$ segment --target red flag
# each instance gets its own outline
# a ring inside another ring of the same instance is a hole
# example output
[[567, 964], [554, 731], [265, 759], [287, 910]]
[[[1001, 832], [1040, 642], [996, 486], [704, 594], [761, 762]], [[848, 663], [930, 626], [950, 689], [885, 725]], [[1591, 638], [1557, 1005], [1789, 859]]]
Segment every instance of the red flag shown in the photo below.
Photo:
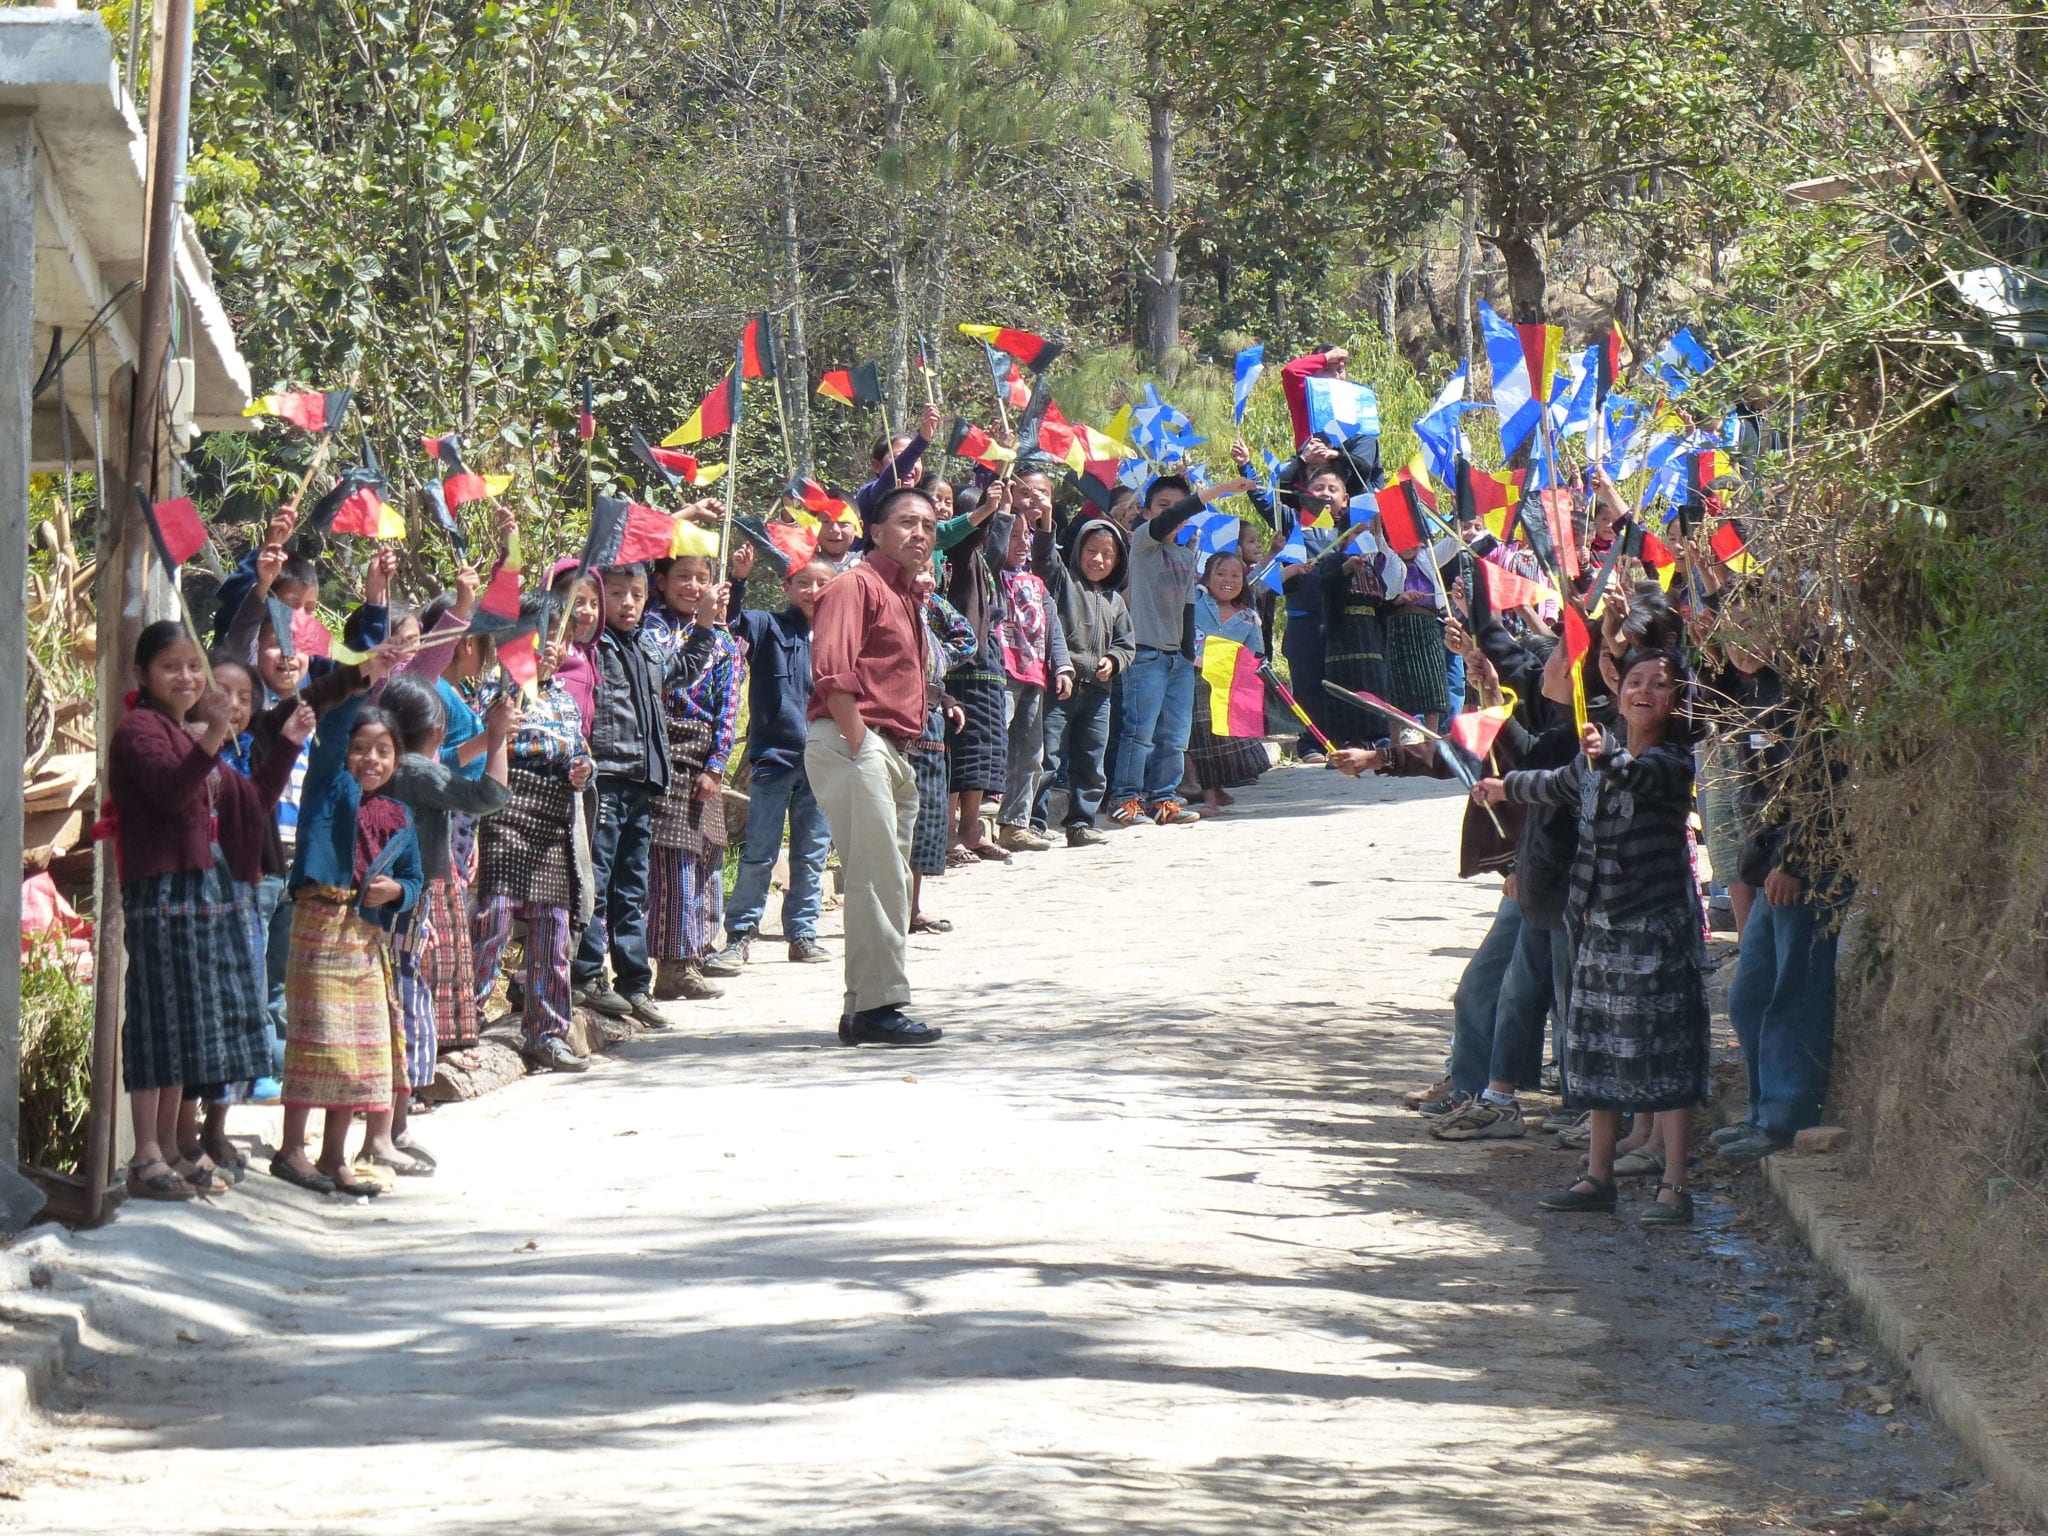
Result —
[[1405, 559], [1419, 551], [1428, 541], [1423, 508], [1435, 509], [1434, 497], [1404, 469], [1397, 473], [1393, 481], [1374, 494], [1387, 543], [1394, 552]]
[[1008, 354], [1035, 371], [1044, 371], [1060, 354], [1063, 347], [1029, 332], [985, 324], [960, 324], [959, 331]]
[[529, 697], [537, 691], [538, 675], [537, 637], [534, 631], [528, 630], [512, 638], [499, 643], [496, 652], [498, 663]]
[[590, 382], [586, 379], [581, 385], [577, 429], [577, 436], [580, 440], [587, 441], [594, 439], [596, 432], [596, 423], [593, 405], [593, 390]]
[[1710, 536], [1709, 547], [1714, 557], [1729, 568], [1738, 572], [1746, 572], [1753, 568], [1754, 562], [1747, 552], [1746, 539], [1738, 523], [1733, 519], [1727, 519], [1717, 525]]
[[739, 380], [734, 372], [729, 371], [704, 399], [686, 422], [662, 440], [662, 446], [673, 447], [686, 446], [730, 431], [739, 413]]
[[464, 470], [458, 473], [447, 476], [442, 483], [443, 498], [451, 512], [478, 500], [485, 499], [489, 494], [484, 478], [473, 471]]
[[1487, 757], [1512, 712], [1503, 706], [1462, 712], [1451, 720], [1445, 733], [1452, 741], [1482, 761]]
[[854, 390], [850, 369], [833, 369], [824, 374], [817, 387], [816, 393], [841, 404], [851, 406], [854, 402]]
[[1575, 664], [1581, 661], [1592, 648], [1592, 636], [1585, 619], [1574, 606], [1567, 604], [1563, 613], [1563, 641], [1568, 659]]
[[358, 484], [343, 496], [326, 526], [333, 532], [381, 540], [404, 539], [406, 530], [403, 515], [383, 501], [374, 485]]
[[772, 377], [778, 372], [778, 356], [772, 318], [765, 311], [750, 319], [744, 330], [740, 345], [741, 374], [743, 379], [756, 379]]
[[482, 612], [501, 618], [514, 619], [518, 618], [521, 596], [521, 582], [519, 570], [501, 565], [493, 575], [492, 580], [479, 599], [478, 607]]
[[1489, 559], [1481, 558], [1478, 563], [1490, 608], [1497, 614], [1556, 598], [1557, 594], [1549, 588], [1502, 567]]
[[1578, 543], [1573, 524], [1573, 511], [1570, 491], [1562, 488], [1548, 488], [1538, 492], [1551, 542], [1564, 577], [1569, 581], [1576, 581], [1581, 572]]
[[809, 564], [816, 557], [817, 539], [816, 533], [795, 523], [769, 522], [765, 526], [769, 540], [784, 557], [791, 573]]
[[207, 543], [208, 531], [198, 515], [193, 501], [187, 497], [152, 503], [138, 488], [137, 496], [156, 542], [158, 553], [168, 567], [175, 569], [191, 559]]

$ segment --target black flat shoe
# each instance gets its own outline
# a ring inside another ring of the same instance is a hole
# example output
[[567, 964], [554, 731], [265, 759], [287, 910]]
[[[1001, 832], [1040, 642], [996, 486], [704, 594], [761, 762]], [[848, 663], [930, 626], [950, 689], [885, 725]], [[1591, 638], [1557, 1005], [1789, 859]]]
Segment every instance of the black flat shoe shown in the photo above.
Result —
[[943, 1030], [916, 1021], [895, 1006], [863, 1011], [853, 1016], [850, 1023], [850, 1034], [854, 1043], [902, 1047], [923, 1047], [935, 1045], [943, 1038]]
[[1662, 1181], [1657, 1187], [1659, 1193], [1670, 1189], [1678, 1198], [1667, 1205], [1654, 1199], [1638, 1218], [1643, 1227], [1690, 1227], [1694, 1217], [1693, 1198], [1687, 1186]]
[[[1547, 1211], [1573, 1213], [1614, 1213], [1617, 1203], [1617, 1190], [1614, 1181], [1598, 1179], [1589, 1174], [1582, 1176], [1571, 1188], [1539, 1198], [1539, 1207]], [[1579, 1185], [1590, 1185], [1582, 1190]]]
[[316, 1194], [326, 1195], [334, 1192], [335, 1186], [332, 1180], [320, 1172], [302, 1173], [280, 1154], [271, 1160], [268, 1170], [271, 1175], [287, 1183]]
[[838, 1040], [841, 1045], [850, 1047], [857, 1046], [859, 1042], [855, 1038], [852, 1031], [852, 1020], [851, 1015], [843, 1014], [839, 1020], [838, 1029]]

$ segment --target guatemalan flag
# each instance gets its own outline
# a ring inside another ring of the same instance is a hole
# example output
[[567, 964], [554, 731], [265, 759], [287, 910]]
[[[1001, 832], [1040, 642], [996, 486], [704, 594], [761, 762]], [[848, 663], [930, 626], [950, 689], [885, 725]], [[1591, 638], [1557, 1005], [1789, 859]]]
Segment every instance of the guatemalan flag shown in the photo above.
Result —
[[1264, 368], [1262, 345], [1254, 345], [1243, 349], [1236, 355], [1233, 388], [1234, 422], [1241, 424], [1247, 407], [1250, 394]]
[[1517, 325], [1505, 321], [1483, 300], [1479, 310], [1492, 376], [1492, 395], [1504, 458], [1512, 459], [1541, 424], [1551, 390], [1562, 339], [1562, 327], [1537, 324]]

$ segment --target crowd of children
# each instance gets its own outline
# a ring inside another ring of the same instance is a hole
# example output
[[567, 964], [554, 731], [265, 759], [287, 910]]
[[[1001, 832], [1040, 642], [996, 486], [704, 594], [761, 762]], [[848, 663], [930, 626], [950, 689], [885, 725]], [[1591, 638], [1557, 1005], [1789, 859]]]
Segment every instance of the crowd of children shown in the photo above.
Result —
[[[1351, 523], [1347, 510], [1380, 479], [1371, 443], [1300, 436], [1269, 492], [1245, 477], [1204, 487], [1168, 472], [1099, 506], [1060, 491], [1042, 459], [950, 484], [923, 463], [940, 422], [934, 406], [916, 434], [878, 442], [852, 516], [806, 533], [738, 516], [728, 567], [703, 554], [593, 569], [569, 557], [520, 600], [538, 671], [522, 685], [495, 658], [475, 568], [416, 611], [390, 601], [394, 559], [376, 554], [339, 646], [317, 620], [318, 573], [284, 548], [294, 520], [282, 513], [225, 588], [211, 658], [179, 624], [151, 625], [136, 648], [136, 693], [109, 754], [129, 960], [124, 1055], [137, 1147], [127, 1180], [134, 1196], [175, 1201], [222, 1192], [245, 1173], [224, 1117], [239, 1098], [282, 1103], [285, 1129], [269, 1171], [310, 1193], [368, 1198], [436, 1166], [410, 1129], [440, 1062], [467, 1062], [502, 978], [530, 1070], [580, 1073], [575, 1010], [670, 1028], [670, 1003], [715, 997], [756, 958], [777, 865], [787, 868], [778, 923], [790, 962], [817, 963], [825, 873], [860, 722], [820, 761], [849, 665], [841, 588], [857, 566], [877, 601], [909, 603], [922, 701], [888, 717], [895, 811], [910, 932], [951, 929], [923, 906], [923, 881], [961, 866], [1050, 851], [1054, 815], [1070, 850], [1102, 844], [1106, 826], [1187, 825], [1218, 814], [1274, 761], [1263, 735], [1217, 735], [1200, 658], [1212, 636], [1266, 658], [1277, 626], [1305, 729], [1294, 755], [1348, 772], [1457, 774], [1472, 784], [1460, 873], [1508, 876], [1500, 911], [1460, 985], [1448, 1075], [1414, 1098], [1446, 1140], [1523, 1135], [1517, 1091], [1540, 1080], [1549, 1017], [1568, 1110], [1558, 1127], [1588, 1147], [1584, 1176], [1545, 1203], [1555, 1210], [1613, 1210], [1617, 1176], [1652, 1171], [1662, 1180], [1646, 1221], [1688, 1221], [1689, 1113], [1706, 1095], [1706, 993], [1690, 817], [1696, 748], [1716, 767], [1707, 840], [1747, 926], [1734, 991], [1751, 1077], [1751, 1118], [1723, 1140], [1731, 1157], [1764, 1156], [1817, 1117], [1826, 1086], [1837, 882], [1815, 862], [1824, 841], [1773, 817], [1772, 774], [1821, 772], [1756, 635], [1738, 634], [1718, 568], [1685, 561], [1678, 602], [1630, 568], [1610, 570], [1594, 644], [1573, 679], [1556, 592], [1500, 612], [1494, 572], [1537, 577], [1531, 550], [1470, 520], [1403, 560], [1376, 518]], [[1564, 526], [1583, 539], [1581, 601], [1628, 540], [1627, 510], [1598, 476]], [[927, 1045], [940, 1034], [857, 1003], [852, 961], [841, 1039]], [[1474, 758], [1427, 737], [1463, 708], [1504, 712], [1501, 734]], [[1245, 492], [1255, 508], [1225, 541], [1188, 536], [1212, 502]], [[814, 676], [813, 624], [832, 605], [832, 679]], [[1290, 405], [1306, 377], [1345, 363], [1334, 351], [1289, 364]], [[777, 606], [744, 602], [758, 564], [780, 585]], [[907, 497], [930, 536], [887, 523]], [[1325, 678], [1393, 709], [1325, 693]]]

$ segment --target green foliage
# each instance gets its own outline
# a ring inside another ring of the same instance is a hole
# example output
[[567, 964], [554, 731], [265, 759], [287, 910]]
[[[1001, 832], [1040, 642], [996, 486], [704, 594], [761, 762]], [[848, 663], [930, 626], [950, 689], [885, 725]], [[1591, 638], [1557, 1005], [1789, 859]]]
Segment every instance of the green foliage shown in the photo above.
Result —
[[38, 939], [23, 952], [21, 972], [20, 1055], [20, 1161], [57, 1172], [74, 1173], [82, 1166], [94, 1009], [92, 985], [78, 979], [56, 939]]

